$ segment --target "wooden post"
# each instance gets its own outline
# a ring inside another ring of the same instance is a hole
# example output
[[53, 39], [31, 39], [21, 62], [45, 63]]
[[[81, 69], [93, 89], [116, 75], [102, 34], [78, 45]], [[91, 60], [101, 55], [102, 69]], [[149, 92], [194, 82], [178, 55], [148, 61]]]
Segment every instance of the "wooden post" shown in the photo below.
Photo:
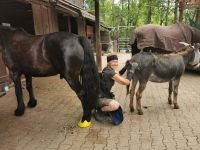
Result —
[[100, 23], [99, 19], [100, 21], [99, 16], [99, 0], [95, 0], [95, 39], [96, 55], [96, 59], [99, 72], [100, 71], [102, 70], [102, 66], [101, 51], [100, 36], [100, 26], [99, 21]]
[[174, 23], [178, 22], [177, 21], [177, 17], [178, 5], [178, 0], [175, 0], [175, 4], [174, 15]]
[[180, 0], [179, 3], [179, 22], [182, 22], [183, 20], [183, 16], [184, 6], [185, 2], [184, 4], [185, 0]]
[[197, 9], [196, 22], [196, 23], [200, 23], [200, 9], [198, 7]]

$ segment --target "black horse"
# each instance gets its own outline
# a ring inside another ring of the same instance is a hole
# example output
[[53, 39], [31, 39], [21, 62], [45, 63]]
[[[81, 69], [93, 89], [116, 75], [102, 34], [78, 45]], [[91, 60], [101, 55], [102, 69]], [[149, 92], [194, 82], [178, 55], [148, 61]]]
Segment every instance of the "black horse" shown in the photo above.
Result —
[[[168, 102], [171, 106], [172, 102], [172, 98], [171, 97], [173, 91], [173, 99], [174, 109], [179, 109], [178, 103], [177, 102], [178, 88], [181, 77], [183, 74], [185, 70], [185, 66], [190, 63], [194, 65], [194, 62], [198, 63], [199, 61], [199, 44], [195, 44], [195, 46], [187, 45], [184, 50], [184, 51], [179, 52], [176, 54], [164, 54], [156, 55], [150, 52], [141, 52], [136, 54], [130, 59], [129, 63], [137, 63], [138, 67], [135, 71], [133, 78], [130, 94], [130, 111], [132, 112], [134, 111], [133, 100], [135, 92], [135, 88], [139, 80], [139, 85], [138, 89], [136, 93], [136, 108], [138, 112], [139, 116], [143, 114], [141, 106], [141, 102], [142, 94], [145, 89], [146, 85], [148, 81], [157, 82], [161, 83], [162, 82], [169, 82], [169, 91]], [[130, 70], [128, 67], [127, 69], [128, 73]], [[126, 68], [127, 64], [126, 66], [122, 69]]]
[[28, 103], [28, 107], [36, 107], [37, 101], [33, 93], [32, 82], [32, 77], [41, 77], [52, 76], [58, 74], [67, 81], [72, 89], [74, 90], [81, 101], [83, 109], [83, 113], [82, 122], [86, 120], [89, 122], [91, 119], [91, 111], [95, 106], [98, 98], [99, 88], [99, 80], [98, 71], [95, 62], [93, 54], [91, 50], [91, 45], [87, 39], [83, 37], [70, 33], [63, 32], [51, 33], [46, 35], [40, 36], [34, 36], [27, 33], [22, 29], [17, 29], [9, 27], [0, 26], [0, 50], [2, 53], [3, 59], [10, 72], [10, 76], [13, 81], [15, 85], [15, 91], [18, 103], [17, 108], [15, 111], [15, 115], [18, 116], [24, 115], [25, 107], [23, 100], [21, 82], [20, 78], [23, 73], [26, 79], [26, 83], [27, 89], [29, 93], [30, 99]]

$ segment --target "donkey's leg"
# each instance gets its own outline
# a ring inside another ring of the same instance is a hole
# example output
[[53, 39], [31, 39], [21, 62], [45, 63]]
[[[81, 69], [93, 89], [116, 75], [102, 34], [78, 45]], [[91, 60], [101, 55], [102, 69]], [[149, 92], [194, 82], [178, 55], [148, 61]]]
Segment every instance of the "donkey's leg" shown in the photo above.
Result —
[[135, 90], [138, 80], [138, 79], [136, 75], [133, 76], [132, 84], [130, 92], [130, 102], [129, 107], [131, 112], [134, 112], [134, 106], [133, 102], [134, 98]]
[[174, 85], [173, 98], [174, 109], [179, 109], [179, 107], [177, 103], [178, 89], [179, 84], [180, 80], [180, 78], [179, 78], [175, 80], [174, 81]]
[[74, 78], [67, 76], [65, 78], [66, 80], [69, 84], [72, 89], [73, 90], [75, 91], [77, 95], [81, 102], [83, 110], [83, 112], [82, 123], [85, 119], [86, 120], [89, 122], [91, 119], [91, 109], [90, 109], [88, 104], [87, 104], [85, 91], [83, 90], [78, 78], [79, 77], [72, 77]]
[[168, 93], [169, 93], [168, 98], [168, 102], [171, 106], [172, 102], [172, 98], [173, 86], [173, 81], [169, 81], [169, 86]]
[[32, 108], [36, 106], [37, 105], [37, 101], [34, 96], [32, 85], [32, 77], [27, 75], [25, 75], [26, 81], [26, 86], [27, 90], [29, 93], [29, 98], [30, 98], [28, 103], [28, 107]]
[[141, 102], [142, 94], [146, 86], [147, 82], [143, 82], [145, 81], [141, 82], [140, 80], [139, 85], [139, 87], [136, 93], [136, 108], [137, 110], [139, 115], [143, 115], [141, 104]]
[[17, 109], [15, 111], [15, 115], [18, 116], [19, 116], [23, 115], [25, 110], [25, 106], [23, 101], [23, 97], [21, 85], [21, 73], [20, 75], [17, 71], [16, 73], [13, 73], [13, 75], [11, 77], [13, 80], [15, 87], [15, 92], [17, 99], [17, 104], [18, 102]]

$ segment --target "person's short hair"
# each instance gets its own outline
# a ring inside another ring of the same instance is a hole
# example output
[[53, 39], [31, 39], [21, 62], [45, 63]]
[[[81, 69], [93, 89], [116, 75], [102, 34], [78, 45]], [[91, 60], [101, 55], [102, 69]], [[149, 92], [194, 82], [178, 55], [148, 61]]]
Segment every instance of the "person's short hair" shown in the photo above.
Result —
[[116, 53], [111, 53], [107, 55], [107, 62], [109, 62], [113, 60], [118, 60], [118, 58]]

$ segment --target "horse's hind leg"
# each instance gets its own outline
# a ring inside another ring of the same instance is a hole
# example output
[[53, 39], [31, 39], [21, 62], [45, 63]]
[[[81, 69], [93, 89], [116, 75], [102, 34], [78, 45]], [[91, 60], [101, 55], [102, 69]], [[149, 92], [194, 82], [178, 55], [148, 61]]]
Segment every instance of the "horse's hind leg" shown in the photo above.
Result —
[[175, 80], [174, 81], [174, 85], [173, 98], [174, 109], [179, 109], [178, 103], [177, 103], [178, 89], [179, 84], [180, 80], [180, 78]]
[[37, 101], [34, 96], [32, 85], [32, 77], [27, 75], [25, 75], [26, 81], [26, 86], [28, 93], [29, 91], [29, 96], [30, 98], [28, 103], [28, 107], [32, 108], [36, 106], [37, 105]]
[[137, 99], [136, 104], [136, 108], [138, 112], [139, 115], [143, 115], [141, 104], [141, 102], [142, 94], [146, 86], [147, 82], [143, 82], [145, 81], [141, 82], [140, 80], [138, 91], [137, 89], [136, 96], [136, 101]]
[[132, 84], [130, 92], [130, 102], [129, 107], [131, 112], [134, 112], [134, 106], [133, 102], [134, 98], [135, 90], [138, 80], [138, 79], [136, 75], [133, 76]]
[[17, 109], [15, 111], [15, 115], [18, 116], [19, 116], [23, 115], [25, 110], [25, 106], [23, 101], [23, 97], [21, 85], [21, 74], [20, 74], [16, 72], [15, 74], [14, 72], [12, 76], [11, 74], [11, 77], [14, 83], [15, 87], [15, 92], [17, 99], [17, 104], [18, 102]]
[[74, 90], [81, 102], [83, 110], [83, 112], [82, 123], [85, 119], [86, 120], [89, 122], [91, 119], [91, 109], [90, 109], [88, 104], [87, 104], [85, 91], [83, 90], [81, 85], [79, 81], [79, 77], [74, 75], [73, 77], [66, 76], [64, 77], [72, 89], [73, 90]]
[[169, 81], [169, 86], [168, 93], [169, 93], [168, 98], [168, 102], [171, 106], [172, 102], [172, 98], [171, 95], [172, 97], [173, 87], [173, 81]]

